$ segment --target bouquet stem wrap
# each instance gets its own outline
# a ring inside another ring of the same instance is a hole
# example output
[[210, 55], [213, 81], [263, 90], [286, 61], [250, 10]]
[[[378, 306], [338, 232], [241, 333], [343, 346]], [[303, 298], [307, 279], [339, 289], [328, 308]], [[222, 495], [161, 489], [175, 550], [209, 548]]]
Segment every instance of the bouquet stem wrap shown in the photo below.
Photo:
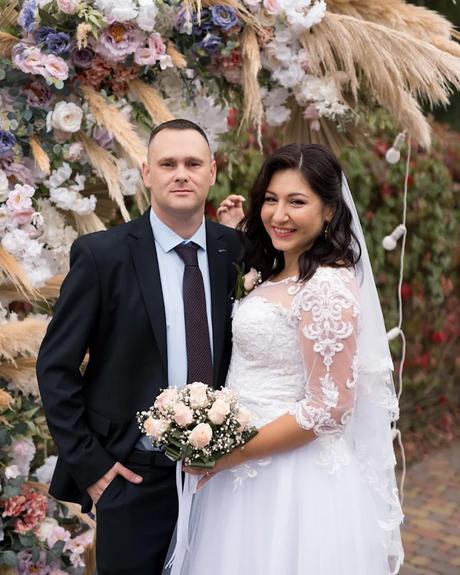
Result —
[[171, 557], [166, 566], [167, 569], [171, 569], [170, 575], [180, 575], [184, 559], [189, 546], [189, 526], [193, 497], [197, 490], [199, 476], [192, 475], [188, 473], [185, 474], [184, 484], [182, 486], [182, 460], [178, 460], [176, 468], [176, 484], [178, 499], [178, 519], [176, 529], [176, 543]]

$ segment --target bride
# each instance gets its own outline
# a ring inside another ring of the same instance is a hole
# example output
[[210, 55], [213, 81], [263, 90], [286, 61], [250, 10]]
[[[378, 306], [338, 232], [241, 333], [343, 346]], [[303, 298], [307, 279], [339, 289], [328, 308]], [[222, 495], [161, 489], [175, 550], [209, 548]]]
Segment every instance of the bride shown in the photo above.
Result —
[[[392, 364], [382, 315], [364, 239], [348, 185], [337, 160], [327, 148], [317, 145], [287, 145], [266, 159], [251, 191], [249, 210], [242, 224], [249, 246], [244, 260], [260, 272], [262, 281], [235, 308], [233, 323], [233, 354], [226, 385], [239, 393], [241, 403], [250, 409], [259, 434], [245, 445], [219, 460], [212, 472], [202, 478], [193, 504], [189, 533], [189, 545], [180, 575], [386, 575], [397, 573], [403, 558], [399, 528], [402, 516], [394, 474], [391, 422], [397, 417], [397, 403], [391, 377]], [[223, 220], [234, 210], [231, 201], [224, 203], [220, 213]]]

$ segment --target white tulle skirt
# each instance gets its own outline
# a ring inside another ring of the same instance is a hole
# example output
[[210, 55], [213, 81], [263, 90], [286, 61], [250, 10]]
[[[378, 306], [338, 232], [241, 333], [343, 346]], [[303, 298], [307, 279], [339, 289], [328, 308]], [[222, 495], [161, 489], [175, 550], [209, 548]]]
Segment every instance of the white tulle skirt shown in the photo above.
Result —
[[[334, 454], [336, 464], [330, 465], [319, 440], [299, 449], [272, 457], [269, 463], [220, 473], [213, 477], [194, 497], [189, 534], [190, 545], [180, 575], [388, 575], [390, 571], [373, 498], [353, 458], [345, 451], [341, 459]], [[242, 480], [235, 489], [236, 477]]]

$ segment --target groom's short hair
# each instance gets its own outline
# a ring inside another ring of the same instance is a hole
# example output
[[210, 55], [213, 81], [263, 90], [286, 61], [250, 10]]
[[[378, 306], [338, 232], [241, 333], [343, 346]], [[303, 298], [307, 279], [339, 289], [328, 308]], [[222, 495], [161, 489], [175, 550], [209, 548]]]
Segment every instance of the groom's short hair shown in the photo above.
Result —
[[157, 134], [162, 131], [166, 129], [175, 130], [193, 130], [198, 132], [204, 139], [210, 148], [209, 140], [204, 130], [197, 124], [189, 120], [185, 119], [174, 119], [162, 123], [155, 127], [152, 131], [150, 135], [148, 146], [149, 146]]

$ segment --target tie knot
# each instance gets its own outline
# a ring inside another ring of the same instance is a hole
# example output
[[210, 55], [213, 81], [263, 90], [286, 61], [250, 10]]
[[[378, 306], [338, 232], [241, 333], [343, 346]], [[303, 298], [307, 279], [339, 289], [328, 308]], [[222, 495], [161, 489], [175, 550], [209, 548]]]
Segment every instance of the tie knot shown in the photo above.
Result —
[[198, 266], [198, 262], [197, 251], [199, 247], [196, 243], [191, 242], [186, 244], [181, 244], [175, 247], [176, 252], [184, 262], [185, 266]]

